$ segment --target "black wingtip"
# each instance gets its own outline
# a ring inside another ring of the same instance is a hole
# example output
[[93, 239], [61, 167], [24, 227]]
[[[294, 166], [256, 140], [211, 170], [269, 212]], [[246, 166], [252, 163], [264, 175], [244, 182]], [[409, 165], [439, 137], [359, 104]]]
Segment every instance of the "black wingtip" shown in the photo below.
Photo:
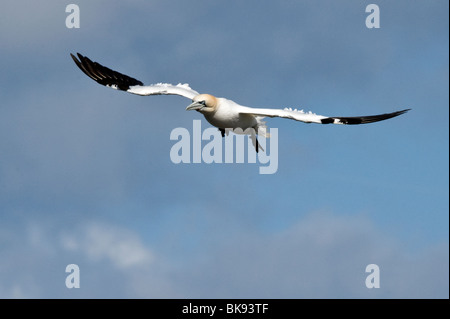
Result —
[[405, 109], [401, 111], [399, 111], [399, 115], [406, 113], [411, 110], [413, 109], [407, 108], [409, 109]]
[[78, 63], [80, 63], [76, 57], [71, 53], [70, 54], [70, 55], [74, 62], [78, 65]]
[[80, 69], [85, 74], [98, 83], [102, 85], [109, 86], [114, 86], [120, 90], [126, 91], [132, 86], [141, 85], [142, 87], [143, 83], [138, 80], [110, 69], [96, 62], [91, 61], [90, 59], [84, 56], [77, 52], [78, 59], [71, 53], [69, 54], [75, 63]]
[[322, 124], [328, 124], [332, 123], [337, 124], [354, 125], [361, 124], [365, 124], [377, 122], [389, 119], [404, 114], [412, 109], [404, 109], [404, 110], [388, 113], [377, 115], [368, 116], [350, 117], [329, 117], [321, 120]]
[[[74, 54], [70, 53], [70, 55], [74, 61], [74, 62], [79, 63], [80, 63], [80, 61], [84, 58], [80, 53], [76, 53], [76, 55], [79, 57], [77, 58]], [[79, 59], [81, 60], [78, 60]]]
[[334, 123], [334, 118], [329, 117], [327, 118], [321, 119], [321, 123], [324, 124], [330, 124]]

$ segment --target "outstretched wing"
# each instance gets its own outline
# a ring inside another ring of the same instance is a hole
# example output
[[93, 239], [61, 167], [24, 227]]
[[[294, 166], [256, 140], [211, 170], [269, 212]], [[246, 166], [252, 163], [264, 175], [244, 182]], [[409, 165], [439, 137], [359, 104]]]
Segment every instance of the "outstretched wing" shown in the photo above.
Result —
[[346, 124], [350, 125], [359, 124], [366, 124], [381, 121], [395, 117], [403, 114], [409, 111], [411, 109], [404, 109], [406, 110], [397, 111], [395, 112], [369, 116], [349, 117], [329, 117], [321, 120], [321, 124]]
[[179, 95], [192, 100], [199, 93], [191, 89], [188, 84], [181, 84], [175, 85], [164, 83], [160, 83], [152, 85], [144, 85], [141, 81], [110, 69], [96, 62], [91, 61], [90, 59], [77, 52], [78, 59], [72, 54], [70, 54], [76, 64], [85, 74], [98, 83], [112, 88], [139, 95]]
[[305, 112], [302, 110], [293, 110], [289, 108], [281, 109], [268, 109], [256, 108], [242, 107], [238, 112], [242, 114], [252, 114], [256, 116], [269, 117], [278, 117], [291, 119], [307, 123], [332, 124], [366, 124], [381, 121], [398, 116], [405, 113], [410, 110], [410, 109], [389, 113], [369, 116], [347, 117], [330, 117], [318, 115], [311, 112]]

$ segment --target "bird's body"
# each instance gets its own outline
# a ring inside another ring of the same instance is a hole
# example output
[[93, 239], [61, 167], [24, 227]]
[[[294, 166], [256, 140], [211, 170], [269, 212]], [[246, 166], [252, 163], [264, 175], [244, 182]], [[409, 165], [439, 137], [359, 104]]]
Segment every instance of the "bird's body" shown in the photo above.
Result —
[[[258, 121], [257, 117], [251, 114], [240, 113], [239, 111], [243, 107], [231, 100], [223, 98], [216, 98], [210, 95], [209, 95], [208, 99], [215, 99], [214, 104], [214, 109], [210, 112], [204, 112], [203, 114], [206, 120], [212, 125], [220, 129], [234, 128], [240, 128], [244, 130], [250, 128], [258, 130], [258, 124], [260, 124], [260, 121]], [[202, 94], [197, 97], [193, 100], [203, 100], [207, 94]]]
[[193, 101], [185, 110], [195, 110], [203, 114], [206, 120], [221, 131], [223, 136], [226, 129], [236, 130], [241, 129], [244, 134], [249, 134], [254, 142], [257, 152], [258, 150], [258, 143], [256, 139], [256, 133], [267, 137], [265, 121], [261, 120], [265, 117], [278, 117], [291, 119], [307, 123], [330, 124], [363, 124], [381, 121], [400, 115], [408, 111], [409, 109], [384, 114], [368, 116], [346, 117], [330, 117], [318, 115], [311, 112], [305, 112], [302, 110], [254, 108], [243, 106], [231, 100], [224, 98], [219, 98], [209, 94], [200, 94], [185, 84], [174, 85], [162, 83], [146, 86], [140, 81], [103, 66], [78, 53], [79, 60], [71, 54], [74, 61], [81, 70], [88, 76], [100, 84], [116, 89], [139, 95], [180, 95]]

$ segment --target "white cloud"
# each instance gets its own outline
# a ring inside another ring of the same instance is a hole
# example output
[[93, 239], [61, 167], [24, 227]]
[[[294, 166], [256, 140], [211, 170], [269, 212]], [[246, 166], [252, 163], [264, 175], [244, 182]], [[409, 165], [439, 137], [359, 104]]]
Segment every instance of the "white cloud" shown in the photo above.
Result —
[[[41, 222], [34, 222], [32, 227], [24, 227], [22, 232], [14, 233], [1, 228], [2, 240], [12, 243], [1, 248], [3, 257], [0, 261], [0, 297], [5, 298], [71, 298], [75, 297], [94, 298], [331, 298], [448, 298], [448, 244], [443, 243], [415, 253], [406, 253], [397, 239], [389, 238], [382, 233], [366, 218], [353, 216], [338, 216], [330, 214], [311, 214], [297, 222], [288, 229], [271, 234], [252, 232], [248, 229], [242, 229], [227, 238], [209, 231], [208, 246], [199, 248], [202, 254], [199, 258], [188, 258], [182, 262], [170, 257], [171, 251], [155, 253], [156, 244], [148, 245], [133, 231], [124, 227], [98, 221], [85, 222], [72, 227], [67, 226], [56, 231], [52, 225]], [[81, 289], [70, 291], [64, 287], [65, 265], [76, 262], [81, 268]], [[365, 286], [365, 267], [372, 263], [379, 265], [381, 273], [381, 288], [368, 290]]]
[[[428, 250], [414, 254], [409, 254], [404, 251], [397, 239], [389, 238], [376, 229], [369, 220], [359, 217], [345, 217], [326, 214], [312, 214], [286, 230], [272, 235], [242, 233], [235, 237], [221, 243], [208, 253], [208, 260], [190, 275], [191, 280], [183, 281], [183, 289], [188, 297], [199, 298], [207, 296], [213, 298], [382, 298], [444, 297], [448, 296], [448, 245], [432, 247]], [[381, 271], [381, 289], [368, 290], [365, 285], [365, 267], [372, 263], [379, 264]], [[420, 289], [424, 286], [428, 287], [426, 292]]]
[[130, 231], [119, 227], [97, 223], [84, 225], [83, 229], [75, 234], [63, 235], [61, 239], [62, 246], [65, 250], [70, 251], [79, 252], [87, 256], [88, 259], [96, 262], [105, 259], [115, 267], [122, 269], [137, 267], [148, 267], [153, 262], [154, 257], [151, 251], [145, 247], [137, 235]]

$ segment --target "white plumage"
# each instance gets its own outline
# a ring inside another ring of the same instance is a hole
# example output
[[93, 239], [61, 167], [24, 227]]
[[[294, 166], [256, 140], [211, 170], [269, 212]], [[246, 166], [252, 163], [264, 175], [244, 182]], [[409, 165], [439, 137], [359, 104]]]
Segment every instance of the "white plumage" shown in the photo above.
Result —
[[[78, 60], [72, 53], [71, 56], [78, 67], [88, 76], [100, 84], [116, 89], [139, 95], [177, 95], [185, 97], [193, 101], [185, 110], [195, 110], [203, 114], [208, 122], [219, 129], [224, 137], [225, 129], [235, 129], [239, 128], [243, 130], [253, 129], [256, 133], [267, 137], [265, 122], [261, 121], [265, 117], [278, 117], [290, 119], [307, 123], [330, 124], [365, 124], [385, 120], [402, 114], [408, 111], [409, 109], [384, 114], [368, 116], [346, 117], [332, 117], [324, 116], [291, 108], [279, 109], [253, 108], [240, 105], [228, 99], [222, 98], [218, 98], [209, 94], [200, 94], [191, 88], [186, 84], [173, 85], [164, 83], [160, 83], [152, 85], [145, 85], [140, 81], [103, 66], [78, 53]], [[256, 150], [259, 151], [258, 143], [255, 136], [252, 136], [255, 143]]]

